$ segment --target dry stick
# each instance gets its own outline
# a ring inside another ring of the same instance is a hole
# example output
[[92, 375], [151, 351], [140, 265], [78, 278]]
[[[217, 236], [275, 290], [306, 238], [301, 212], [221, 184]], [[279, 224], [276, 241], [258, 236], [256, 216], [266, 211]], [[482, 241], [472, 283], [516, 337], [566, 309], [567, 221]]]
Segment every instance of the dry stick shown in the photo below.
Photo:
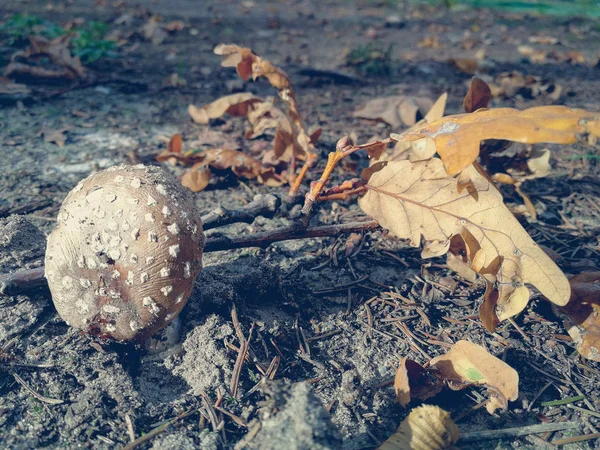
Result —
[[240, 350], [234, 366], [232, 377], [230, 384], [230, 389], [232, 397], [237, 398], [238, 389], [241, 372], [245, 360], [248, 352], [248, 350], [254, 329], [254, 323], [253, 323], [249, 332], [249, 337], [240, 343]]
[[308, 225], [314, 204], [322, 193], [332, 174], [334, 169], [342, 159], [359, 150], [363, 149], [368, 150], [374, 148], [381, 148], [386, 146], [392, 139], [386, 139], [382, 141], [377, 141], [357, 146], [354, 145], [348, 136], [344, 136], [336, 143], [336, 151], [329, 154], [327, 164], [320, 178], [317, 182], [311, 184], [311, 189], [306, 195], [305, 201], [302, 212], [305, 225]]
[[[575, 422], [560, 422], [558, 423], [546, 423], [528, 426], [495, 430], [478, 431], [461, 433], [460, 443], [474, 442], [484, 440], [490, 440], [509, 437], [518, 437], [533, 434], [538, 434], [546, 432], [551, 432], [577, 428], [582, 424]], [[556, 441], [552, 443], [556, 445]]]
[[377, 222], [370, 220], [362, 222], [353, 222], [341, 224], [311, 227], [305, 228], [301, 225], [297, 224], [292, 224], [291, 226], [279, 228], [246, 236], [233, 237], [223, 236], [216, 236], [208, 238], [203, 252], [208, 252], [253, 247], [257, 247], [264, 248], [275, 242], [299, 239], [325, 237], [334, 237], [338, 235], [379, 228]]
[[36, 398], [41, 401], [52, 405], [56, 405], [64, 403], [64, 401], [59, 399], [49, 398], [42, 395], [37, 392], [27, 385], [25, 381], [16, 373], [11, 373], [15, 380], [32, 395]]
[[207, 214], [202, 216], [203, 229], [206, 230], [238, 222], [251, 223], [259, 216], [270, 218], [278, 211], [281, 204], [280, 198], [272, 194], [265, 195], [261, 194], [255, 196], [252, 202], [239, 209], [227, 209], [221, 206]]
[[[312, 227], [305, 228], [297, 224], [244, 236], [231, 236], [221, 235], [207, 238], [204, 252], [209, 252], [254, 247], [264, 248], [275, 242], [299, 239], [325, 237], [333, 237], [338, 235], [379, 228], [376, 221], [366, 221], [364, 222], [353, 222], [342, 224]], [[26, 291], [47, 285], [43, 267], [32, 269], [26, 269], [7, 274], [0, 274], [0, 295], [7, 296], [18, 295]]]
[[583, 435], [570, 437], [556, 440], [555, 440], [550, 443], [556, 446], [560, 445], [564, 445], [579, 442], [581, 442], [593, 439], [600, 439], [600, 433], [592, 433], [594, 434]]
[[149, 440], [162, 433], [171, 425], [176, 422], [198, 411], [198, 409], [194, 408], [187, 411], [161, 425], [158, 426], [149, 432], [138, 438], [134, 441], [122, 448], [122, 450], [132, 450]]

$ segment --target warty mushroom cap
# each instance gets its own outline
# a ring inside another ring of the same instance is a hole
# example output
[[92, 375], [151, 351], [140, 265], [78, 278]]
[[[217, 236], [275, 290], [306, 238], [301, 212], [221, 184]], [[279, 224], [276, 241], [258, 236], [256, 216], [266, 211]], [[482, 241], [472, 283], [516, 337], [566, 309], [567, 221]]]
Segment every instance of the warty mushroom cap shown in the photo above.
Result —
[[200, 216], [192, 197], [174, 178], [159, 167], [137, 165], [133, 166], [116, 166], [94, 174], [83, 180], [69, 193], [62, 205], [57, 220], [58, 226], [48, 237], [45, 262], [46, 273], [54, 304], [60, 316], [70, 325], [91, 333], [121, 341], [138, 339], [149, 336], [167, 325], [179, 314], [190, 294], [195, 280], [202, 267], [202, 252], [204, 241]]

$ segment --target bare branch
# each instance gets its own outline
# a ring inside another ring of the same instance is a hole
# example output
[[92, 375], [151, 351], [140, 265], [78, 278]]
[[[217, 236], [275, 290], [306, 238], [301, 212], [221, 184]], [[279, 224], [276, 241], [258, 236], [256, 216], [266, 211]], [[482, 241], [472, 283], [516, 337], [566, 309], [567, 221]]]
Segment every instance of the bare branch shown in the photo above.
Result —
[[[308, 238], [333, 237], [342, 234], [379, 228], [378, 222], [371, 221], [358, 222], [305, 228], [302, 223], [295, 223], [289, 226], [244, 236], [232, 236], [220, 235], [208, 237], [203, 252], [210, 252], [243, 248], [252, 247], [267, 248], [271, 243], [282, 241]], [[32, 269], [26, 269], [7, 274], [0, 274], [0, 295], [13, 296], [45, 286], [44, 267]]]
[[252, 202], [239, 209], [228, 209], [220, 207], [207, 214], [202, 216], [203, 229], [207, 230], [234, 223], [252, 223], [256, 217], [261, 216], [268, 218], [273, 217], [278, 210], [281, 204], [280, 198], [272, 194], [260, 194], [255, 196]]

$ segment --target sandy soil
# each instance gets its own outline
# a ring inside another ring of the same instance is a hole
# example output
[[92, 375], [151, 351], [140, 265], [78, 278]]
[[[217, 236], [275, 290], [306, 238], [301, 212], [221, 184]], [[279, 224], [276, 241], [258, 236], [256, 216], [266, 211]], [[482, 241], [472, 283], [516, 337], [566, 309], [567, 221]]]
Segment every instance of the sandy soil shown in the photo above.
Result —
[[[595, 432], [599, 419], [564, 406], [544, 407], [541, 402], [584, 394], [586, 409], [600, 409], [599, 365], [580, 358], [548, 303], [537, 297], [516, 321], [526, 339], [509, 323], [503, 323], [493, 335], [484, 330], [477, 315], [484, 285], [467, 283], [444, 267], [444, 259], [423, 261], [418, 250], [376, 233], [365, 234], [360, 251], [347, 258], [344, 239], [309, 240], [274, 244], [266, 250], [253, 249], [206, 254], [203, 270], [175, 331], [177, 342], [164, 340], [159, 349], [98, 341], [70, 328], [56, 315], [48, 290], [0, 299], [0, 386], [0, 447], [14, 449], [47, 448], [119, 448], [175, 417], [164, 432], [139, 447], [156, 449], [281, 448], [375, 448], [393, 432], [407, 412], [396, 404], [391, 380], [402, 356], [421, 361], [445, 353], [448, 344], [467, 337], [503, 358], [520, 373], [520, 397], [506, 412], [492, 415], [475, 406], [485, 399], [485, 389], [442, 393], [432, 401], [450, 411], [463, 432], [569, 420], [582, 422], [570, 435]], [[294, 83], [305, 120], [310, 128], [323, 127], [319, 150], [325, 156], [343, 134], [363, 143], [398, 130], [352, 117], [352, 111], [371, 98], [394, 93], [436, 95], [449, 92], [448, 114], [460, 112], [470, 77], [448, 63], [449, 58], [472, 58], [479, 49], [486, 53], [479, 72], [488, 78], [512, 70], [545, 78], [563, 89], [560, 98], [517, 96], [494, 99], [493, 106], [521, 107], [557, 103], [596, 110], [600, 109], [599, 28], [589, 19], [525, 17], [486, 11], [431, 9], [384, 1], [140, 1], [134, 4], [76, 0], [50, 3], [35, 0], [0, 4], [2, 17], [25, 11], [60, 24], [78, 17], [108, 23], [111, 30], [135, 31], [153, 14], [163, 15], [163, 21], [184, 20], [187, 26], [155, 45], [136, 34], [129, 36], [115, 58], [103, 58], [89, 65], [91, 80], [59, 86], [40, 86], [36, 97], [0, 99], [0, 273], [42, 265], [46, 235], [52, 230], [60, 203], [77, 182], [95, 170], [130, 161], [132, 155], [150, 165], [174, 132], [192, 140], [220, 130], [244, 146], [242, 120], [226, 118], [205, 126], [191, 124], [187, 104], [202, 105], [231, 92], [248, 90], [264, 96], [275, 94], [266, 83], [242, 83], [211, 51], [218, 42], [232, 42], [248, 46], [285, 69]], [[538, 242], [560, 253], [566, 273], [598, 269], [598, 204], [600, 189], [596, 154], [589, 148], [574, 146], [554, 150], [551, 176], [523, 184], [541, 214], [536, 222], [521, 214], [520, 220]], [[203, 214], [221, 204], [234, 207], [248, 203], [257, 192], [286, 193], [223, 173], [195, 198]], [[344, 53], [370, 42], [391, 48], [390, 73], [377, 77], [345, 65]], [[238, 399], [230, 395], [229, 385], [239, 345], [230, 315], [234, 304], [246, 336], [254, 322], [253, 357], [243, 368]], [[532, 64], [516, 50], [522, 44], [548, 51], [580, 52], [587, 62]], [[320, 206], [314, 223], [329, 224], [361, 215], [355, 201]], [[274, 219], [230, 226], [218, 232], [248, 233], [288, 224], [292, 204]], [[542, 448], [539, 440], [511, 439], [464, 445], [460, 448]], [[226, 413], [220, 429], [200, 418], [220, 396]], [[282, 358], [273, 383], [251, 392], [275, 356]], [[399, 313], [407, 315], [412, 337], [384, 319]], [[65, 146], [43, 140], [43, 133], [65, 129]], [[6, 64], [16, 48], [0, 40], [0, 67]], [[530, 44], [531, 35], [556, 37], [561, 44]], [[512, 190], [504, 189], [508, 205], [518, 207], [523, 202]], [[164, 80], [175, 72], [188, 84], [174, 88]], [[298, 348], [303, 334], [308, 341], [310, 357], [300, 358]], [[337, 181], [356, 176], [356, 166], [336, 174]], [[132, 20], [120, 26], [113, 22], [127, 12]], [[594, 440], [568, 448], [598, 448]], [[437, 36], [438, 45], [423, 46], [424, 38]], [[64, 401], [52, 405], [38, 396]], [[164, 166], [178, 176], [183, 169]], [[538, 396], [541, 388], [550, 381], [554, 383]], [[559, 432], [545, 439], [570, 436]], [[388, 291], [410, 300], [404, 303]], [[364, 156], [355, 165], [365, 166]]]

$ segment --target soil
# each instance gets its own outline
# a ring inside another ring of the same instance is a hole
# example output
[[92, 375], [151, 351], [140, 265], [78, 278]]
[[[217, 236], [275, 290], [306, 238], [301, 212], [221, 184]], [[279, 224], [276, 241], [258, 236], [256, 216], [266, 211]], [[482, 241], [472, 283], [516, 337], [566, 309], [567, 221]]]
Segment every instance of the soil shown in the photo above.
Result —
[[[220, 448], [374, 449], [393, 432], [408, 412], [396, 403], [392, 384], [396, 366], [405, 355], [421, 363], [446, 352], [450, 344], [464, 338], [484, 346], [520, 372], [519, 399], [492, 416], [480, 407], [487, 396], [484, 389], [445, 392], [428, 401], [449, 410], [462, 431], [487, 430], [569, 420], [581, 422], [581, 428], [540, 437], [549, 440], [598, 431], [598, 413], [584, 415], [566, 405], [544, 406], [540, 403], [584, 394], [579, 406], [592, 410], [600, 408], [600, 366], [580, 357], [548, 303], [536, 295], [523, 314], [489, 334], [477, 318], [484, 284], [467, 282], [446, 268], [443, 259], [421, 260], [419, 250], [376, 231], [360, 237], [363, 243], [347, 256], [345, 237], [275, 243], [265, 250], [249, 249], [205, 254], [203, 270], [179, 321], [148, 345], [118, 344], [101, 341], [70, 328], [57, 316], [48, 290], [0, 299], [0, 447], [14, 449], [49, 448], [120, 448], [171, 420], [163, 431], [138, 447], [155, 449]], [[187, 0], [122, 2], [72, 0], [63, 2], [30, 1], [0, 3], [2, 17], [23, 11], [60, 24], [79, 17], [103, 22], [127, 36], [116, 57], [89, 63], [90, 80], [37, 86], [34, 97], [0, 97], [0, 273], [42, 265], [45, 243], [62, 200], [78, 181], [98, 169], [134, 160], [153, 165], [173, 133], [208, 143], [216, 131], [244, 149], [243, 120], [229, 117], [202, 126], [190, 122], [187, 105], [202, 105], [231, 92], [250, 91], [265, 97], [276, 93], [264, 82], [243, 82], [211, 52], [217, 43], [232, 42], [248, 47], [285, 69], [293, 82], [305, 121], [311, 129], [323, 127], [319, 148], [323, 158], [308, 178], [316, 180], [328, 153], [344, 134], [361, 143], [396, 132], [387, 125], [354, 118], [351, 113], [369, 99], [389, 94], [449, 94], [447, 113], [460, 113], [470, 77], [447, 62], [449, 58], [472, 58], [478, 49], [486, 50], [480, 73], [489, 78], [512, 70], [544, 78], [563, 89], [559, 99], [523, 93], [493, 100], [492, 106], [525, 107], [555, 103], [600, 110], [600, 28], [589, 19], [523, 16], [485, 10], [432, 8], [388, 1], [202, 1]], [[509, 188], [502, 187], [507, 202], [536, 241], [560, 254], [562, 267], [569, 274], [599, 269], [600, 185], [595, 150], [576, 145], [554, 148], [550, 176], [523, 184], [539, 213], [537, 222], [522, 213], [522, 199]], [[271, 188], [221, 172], [195, 199], [203, 214], [220, 205], [239, 208], [257, 193], [274, 192], [285, 198], [286, 188]], [[345, 53], [370, 43], [392, 48], [386, 73], [377, 75], [345, 64]], [[183, 20], [187, 27], [167, 35], [158, 46], [135, 33], [153, 14], [161, 15], [164, 22]], [[522, 44], [548, 51], [581, 52], [585, 63], [555, 62], [534, 65], [516, 50]], [[328, 224], [361, 216], [355, 200], [318, 206], [313, 223]], [[250, 357], [243, 366], [237, 396], [232, 396], [231, 381], [240, 342], [232, 317], [234, 305], [245, 338], [252, 332]], [[293, 203], [272, 219], [259, 218], [252, 225], [236, 224], [212, 232], [245, 234], [289, 224]], [[541, 448], [540, 438], [522, 437], [459, 445], [463, 448]], [[335, 174], [335, 182], [354, 177], [367, 162], [364, 154]], [[0, 39], [0, 67], [20, 47]], [[256, 386], [276, 356], [280, 360], [273, 380]], [[67, 140], [62, 147], [42, 135], [63, 129]], [[531, 35], [557, 37], [559, 44], [531, 44]], [[408, 333], [387, 319], [407, 316]], [[172, 87], [167, 80], [175, 72], [187, 85]], [[592, 439], [568, 448], [600, 448]], [[430, 36], [438, 36], [438, 45], [422, 44]], [[180, 176], [183, 169], [165, 164], [165, 168]], [[219, 397], [222, 410], [212, 408]], [[125, 23], [114, 21], [128, 13]]]

